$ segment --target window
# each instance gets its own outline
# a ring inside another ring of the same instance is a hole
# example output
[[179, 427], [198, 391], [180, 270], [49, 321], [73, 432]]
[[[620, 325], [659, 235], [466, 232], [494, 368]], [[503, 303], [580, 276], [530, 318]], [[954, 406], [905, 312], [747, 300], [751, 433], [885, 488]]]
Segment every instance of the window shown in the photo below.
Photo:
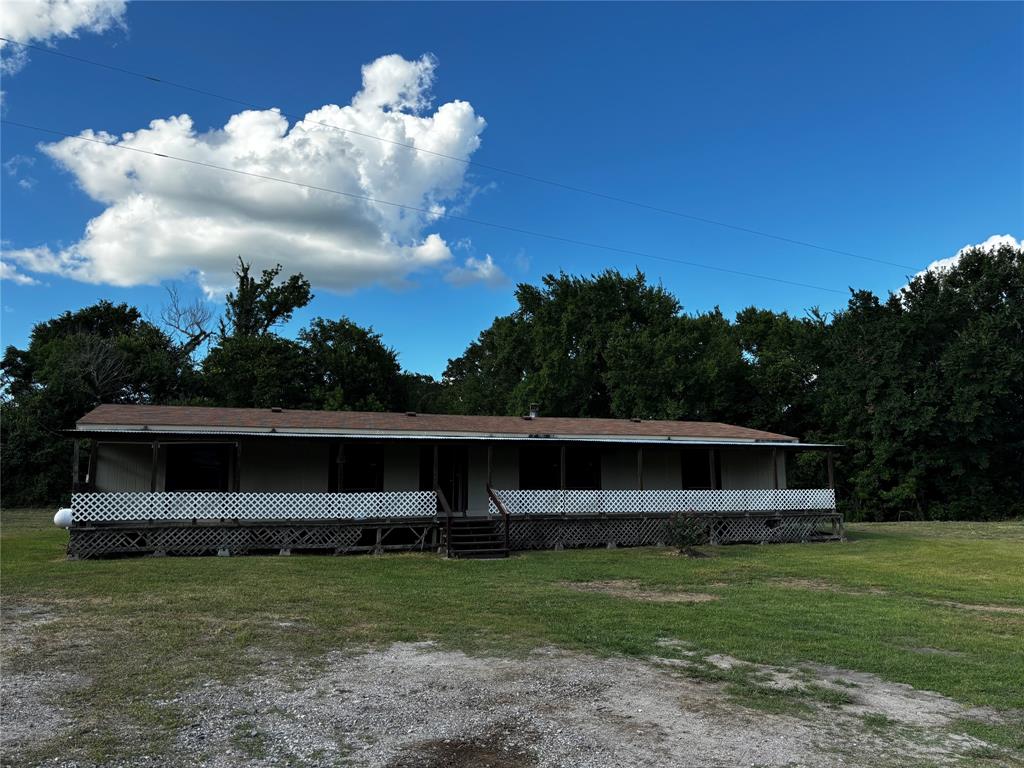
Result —
[[566, 446], [566, 489], [578, 489], [597, 490], [601, 488], [601, 464], [599, 448], [595, 445], [583, 444], [571, 444]]
[[553, 443], [544, 442], [521, 446], [520, 451], [520, 460], [519, 464], [520, 478], [520, 488], [526, 490], [559, 489], [561, 485], [561, 446]]
[[383, 459], [381, 446], [367, 443], [348, 443], [343, 445], [339, 444], [332, 445], [329, 457], [329, 466], [328, 491], [333, 492], [374, 492], [383, 490]]
[[[720, 482], [719, 455], [717, 451], [710, 452], [706, 449], [683, 449], [681, 453], [682, 469], [682, 488], [687, 489], [700, 489], [719, 488]], [[712, 482], [711, 469], [711, 453], [713, 453], [714, 467], [714, 479]]]
[[166, 491], [227, 491], [229, 487], [230, 472], [233, 446], [229, 444], [167, 444], [165, 448], [166, 456], [164, 487]]

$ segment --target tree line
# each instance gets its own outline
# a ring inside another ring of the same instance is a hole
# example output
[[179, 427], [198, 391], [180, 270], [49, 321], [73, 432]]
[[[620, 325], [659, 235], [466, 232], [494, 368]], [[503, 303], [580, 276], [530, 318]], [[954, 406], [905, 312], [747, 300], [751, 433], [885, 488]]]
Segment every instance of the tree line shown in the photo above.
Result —
[[[837, 490], [844, 510], [853, 519], [995, 519], [1024, 515], [1024, 250], [1007, 246], [966, 250], [952, 269], [926, 272], [886, 298], [854, 289], [845, 308], [827, 315], [813, 308], [802, 317], [749, 306], [729, 319], [719, 310], [687, 314], [674, 295], [642, 275], [607, 271], [594, 276], [548, 275], [537, 285], [519, 284], [514, 312], [496, 318], [438, 378], [402, 371], [397, 354], [378, 334], [347, 319], [315, 318], [292, 339], [278, 332], [296, 310], [312, 302], [311, 285], [301, 274], [282, 278], [280, 266], [255, 274], [240, 259], [236, 283], [215, 326], [207, 302], [183, 303], [173, 289], [158, 321], [147, 319], [134, 307], [103, 302], [35, 325], [26, 349], [8, 347], [2, 360], [3, 400], [0, 404], [0, 451], [5, 506], [55, 504], [69, 491], [70, 443], [61, 433], [96, 404], [112, 402], [516, 415], [538, 402], [544, 415], [723, 421], [845, 446], [836, 455]], [[822, 485], [825, 470], [818, 454], [799, 454], [789, 470], [794, 483]]]

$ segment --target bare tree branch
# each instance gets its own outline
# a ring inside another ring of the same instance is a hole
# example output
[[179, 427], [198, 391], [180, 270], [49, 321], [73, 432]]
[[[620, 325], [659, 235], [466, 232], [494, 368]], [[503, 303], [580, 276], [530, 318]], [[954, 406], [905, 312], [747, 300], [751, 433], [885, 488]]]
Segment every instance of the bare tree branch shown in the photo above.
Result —
[[190, 356], [209, 339], [212, 333], [208, 328], [213, 318], [213, 313], [209, 305], [198, 297], [187, 303], [181, 298], [177, 285], [173, 284], [167, 287], [168, 302], [161, 307], [161, 320], [174, 336], [183, 355]]

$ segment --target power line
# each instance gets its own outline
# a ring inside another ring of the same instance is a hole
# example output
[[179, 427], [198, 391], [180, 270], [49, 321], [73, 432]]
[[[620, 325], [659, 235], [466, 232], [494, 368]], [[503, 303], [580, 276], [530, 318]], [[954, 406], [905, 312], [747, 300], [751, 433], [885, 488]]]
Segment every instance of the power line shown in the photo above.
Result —
[[845, 294], [842, 290], [765, 275], [717, 266], [567, 237], [473, 218], [446, 212], [440, 213], [430, 209], [388, 201], [373, 197], [329, 188], [278, 177], [228, 167], [117, 143], [113, 144], [100, 140], [3, 118], [1, 123], [86, 142], [216, 170], [365, 201], [381, 205], [427, 214], [432, 217], [448, 219], [578, 246], [604, 251], [673, 263], [717, 272], [754, 278], [789, 285], [834, 293]]
[[[281, 115], [293, 121], [301, 121], [452, 161], [472, 167], [503, 174], [541, 184], [630, 206], [771, 239], [781, 242], [880, 264], [906, 269], [915, 270], [911, 266], [779, 235], [747, 227], [658, 206], [530, 174], [459, 157], [329, 123], [310, 119], [280, 110]], [[251, 109], [264, 110], [268, 107], [140, 72], [43, 47], [25, 43], [0, 36], [0, 40], [32, 50], [67, 59], [228, 102]]]

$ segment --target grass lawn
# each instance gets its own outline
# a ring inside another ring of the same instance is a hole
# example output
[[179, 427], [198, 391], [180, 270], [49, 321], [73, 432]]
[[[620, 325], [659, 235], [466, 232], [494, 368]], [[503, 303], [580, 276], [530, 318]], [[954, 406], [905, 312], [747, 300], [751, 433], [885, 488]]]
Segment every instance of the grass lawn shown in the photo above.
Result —
[[[312, 656], [344, 645], [426, 640], [472, 652], [520, 653], [541, 645], [554, 645], [600, 655], [669, 655], [664, 638], [676, 639], [702, 654], [726, 654], [749, 662], [796, 667], [811, 662], [866, 672], [945, 695], [963, 703], [1005, 710], [1024, 709], [1024, 524], [851, 524], [846, 543], [723, 547], [706, 559], [688, 559], [665, 549], [535, 552], [500, 561], [448, 561], [434, 555], [157, 558], [68, 562], [63, 558], [67, 534], [50, 524], [51, 510], [10, 510], [2, 515], [2, 592], [5, 612], [20, 609], [54, 613], [61, 620], [37, 625], [30, 649], [16, 650], [7, 661], [14, 670], [53, 665], [87, 672], [91, 686], [77, 695], [95, 709], [121, 712], [143, 724], [152, 713], [139, 703], [145, 696], [174, 692], [209, 678], [230, 679], [246, 672], [253, 661], [244, 651], [253, 645], [281, 654]], [[640, 600], [605, 591], [571, 588], [574, 582], [617, 582], [645, 594], [691, 592], [714, 597], [690, 603]], [[1024, 749], [1024, 732], [1006, 727], [988, 736], [1015, 749]], [[103, 733], [78, 734], [102, 753]]]

